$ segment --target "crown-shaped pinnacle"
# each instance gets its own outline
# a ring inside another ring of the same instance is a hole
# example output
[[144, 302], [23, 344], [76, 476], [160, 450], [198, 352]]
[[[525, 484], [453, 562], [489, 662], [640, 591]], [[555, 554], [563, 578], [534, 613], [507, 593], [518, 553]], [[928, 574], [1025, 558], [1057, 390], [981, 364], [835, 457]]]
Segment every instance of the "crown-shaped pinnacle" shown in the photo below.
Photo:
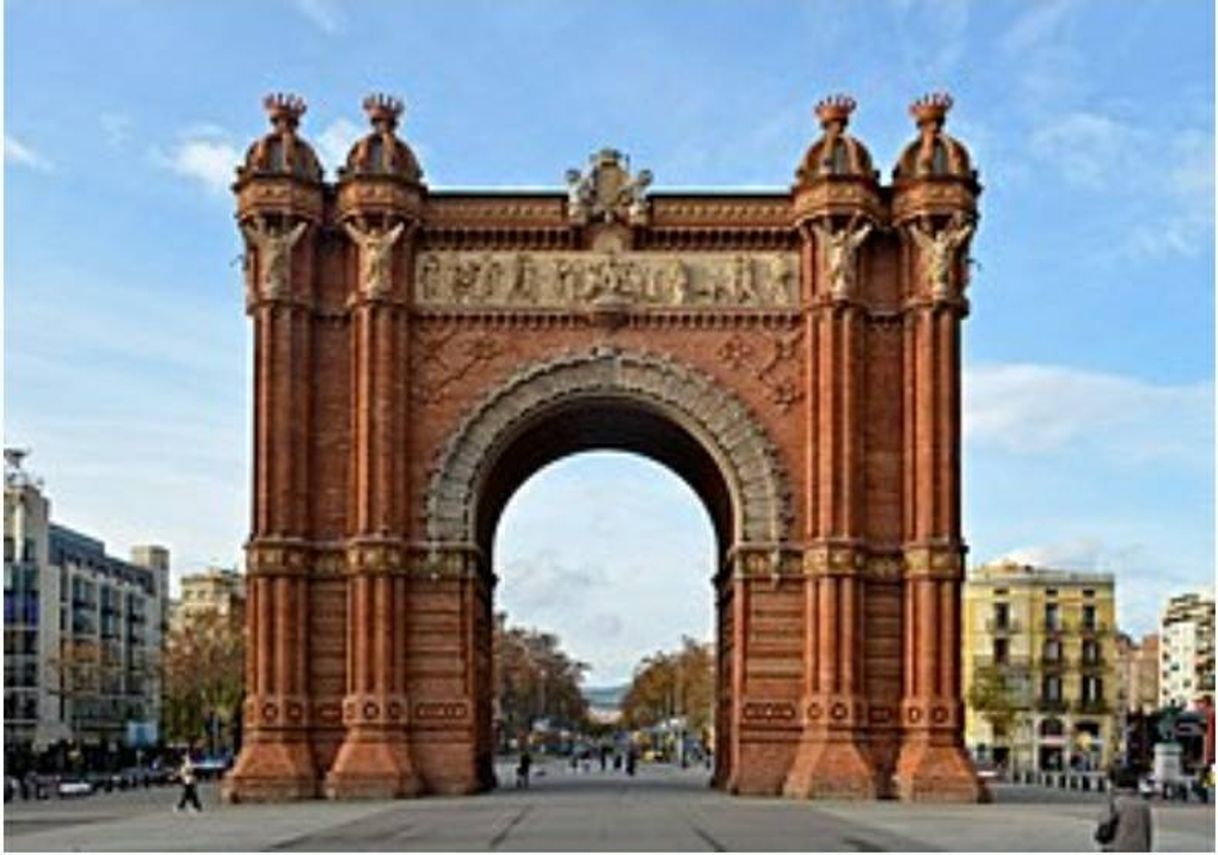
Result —
[[396, 128], [399, 118], [404, 109], [403, 102], [398, 98], [382, 93], [375, 93], [367, 96], [363, 102], [363, 108], [375, 128], [392, 131]]
[[953, 104], [953, 100], [949, 94], [944, 92], [929, 93], [916, 100], [910, 107], [910, 112], [914, 117], [919, 127], [929, 124], [939, 127], [945, 122], [946, 116]]
[[851, 114], [857, 105], [856, 101], [850, 96], [843, 94], [834, 94], [826, 97], [816, 104], [815, 113], [824, 129], [834, 125], [845, 127]]
[[293, 94], [279, 92], [266, 95], [263, 100], [263, 105], [267, 112], [271, 123], [276, 129], [294, 129], [299, 123], [300, 117], [307, 111], [307, 106], [303, 98]]

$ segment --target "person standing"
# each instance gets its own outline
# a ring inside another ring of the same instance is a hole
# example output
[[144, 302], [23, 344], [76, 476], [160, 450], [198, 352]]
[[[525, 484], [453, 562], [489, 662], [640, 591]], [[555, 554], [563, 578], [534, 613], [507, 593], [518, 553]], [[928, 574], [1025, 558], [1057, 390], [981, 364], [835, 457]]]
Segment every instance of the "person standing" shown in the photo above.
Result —
[[517, 770], [516, 788], [529, 789], [529, 779], [532, 760], [531, 755], [527, 747], [522, 747]]
[[1137, 776], [1131, 769], [1120, 769], [1113, 779], [1113, 788], [1095, 834], [1095, 839], [1101, 846], [1102, 851], [1121, 852], [1152, 851], [1152, 815], [1150, 807], [1137, 793]]
[[202, 808], [197, 789], [197, 776], [189, 751], [185, 755], [179, 771], [179, 775], [182, 786], [182, 791], [179, 801], [175, 807], [175, 811], [181, 811], [189, 805], [194, 812], [201, 812]]

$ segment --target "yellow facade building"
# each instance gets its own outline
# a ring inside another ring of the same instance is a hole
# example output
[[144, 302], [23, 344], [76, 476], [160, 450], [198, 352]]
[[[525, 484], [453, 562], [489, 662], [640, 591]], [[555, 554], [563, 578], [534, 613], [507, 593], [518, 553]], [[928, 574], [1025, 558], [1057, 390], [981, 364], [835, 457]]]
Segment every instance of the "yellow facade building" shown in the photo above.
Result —
[[[1118, 660], [1116, 646], [1114, 580], [1111, 574], [1053, 570], [1007, 561], [973, 568], [964, 587], [963, 672], [966, 701], [966, 742], [980, 763], [1004, 765], [1017, 770], [1106, 769], [1113, 760], [1118, 739]], [[1015, 708], [1009, 719], [977, 708], [970, 688], [994, 684], [1001, 677], [1000, 703]]]

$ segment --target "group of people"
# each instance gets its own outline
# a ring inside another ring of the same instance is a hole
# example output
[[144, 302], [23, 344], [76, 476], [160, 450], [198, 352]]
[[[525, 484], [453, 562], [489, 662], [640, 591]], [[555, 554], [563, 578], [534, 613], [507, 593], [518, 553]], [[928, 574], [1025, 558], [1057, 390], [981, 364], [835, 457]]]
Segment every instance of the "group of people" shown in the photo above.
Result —
[[[607, 771], [611, 762], [614, 771], [621, 771], [624, 767], [627, 775], [633, 777], [637, 772], [638, 752], [633, 745], [627, 747], [624, 752], [615, 749], [608, 745], [602, 745], [597, 748], [572, 751], [569, 762], [572, 772], [582, 768], [586, 772], [591, 771], [594, 760], [598, 760], [601, 772]], [[528, 789], [533, 761], [532, 753], [525, 745], [521, 750], [516, 770], [516, 788]]]

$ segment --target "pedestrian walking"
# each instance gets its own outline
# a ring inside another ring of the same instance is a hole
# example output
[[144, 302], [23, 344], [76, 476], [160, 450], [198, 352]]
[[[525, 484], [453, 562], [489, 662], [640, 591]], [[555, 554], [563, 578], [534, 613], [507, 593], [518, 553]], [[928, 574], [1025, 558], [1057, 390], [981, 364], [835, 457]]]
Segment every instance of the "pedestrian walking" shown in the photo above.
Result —
[[627, 749], [626, 762], [626, 773], [632, 777], [635, 775], [637, 759], [635, 747], [631, 746]]
[[1101, 845], [1102, 851], [1120, 852], [1152, 851], [1152, 815], [1150, 807], [1137, 793], [1137, 775], [1130, 769], [1120, 769], [1114, 777], [1105, 810], [1095, 831], [1095, 841]]
[[188, 751], [180, 768], [179, 775], [182, 786], [182, 791], [179, 801], [175, 807], [175, 811], [180, 812], [188, 806], [195, 812], [201, 812], [202, 808], [197, 789], [197, 777], [194, 765]]
[[521, 750], [517, 768], [516, 788], [529, 788], [529, 782], [530, 770], [532, 761], [530, 752], [526, 747]]

